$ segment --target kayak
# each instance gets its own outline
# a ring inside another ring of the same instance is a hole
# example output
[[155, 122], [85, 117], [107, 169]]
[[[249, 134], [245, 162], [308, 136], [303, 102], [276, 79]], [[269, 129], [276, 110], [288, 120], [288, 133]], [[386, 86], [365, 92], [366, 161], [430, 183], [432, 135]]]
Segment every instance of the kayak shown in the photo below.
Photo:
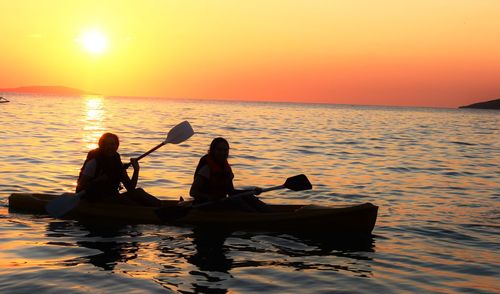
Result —
[[[198, 226], [233, 229], [256, 230], [287, 232], [308, 232], [362, 234], [370, 234], [375, 226], [378, 211], [378, 207], [370, 203], [345, 206], [290, 205], [268, 204], [270, 212], [256, 212], [208, 210], [192, 209], [186, 214], [181, 217], [168, 221], [167, 224], [177, 225]], [[149, 207], [128, 205], [112, 203], [104, 203], [81, 201], [77, 207], [65, 216], [66, 219], [87, 220], [104, 219], [108, 221], [134, 224], [143, 223], [159, 224], [166, 223], [157, 215], [158, 207]], [[9, 211], [14, 212], [47, 215], [45, 204], [62, 195], [26, 193], [13, 193], [9, 198]], [[174, 207], [185, 208], [175, 200], [162, 200], [162, 208], [169, 207], [169, 211]]]

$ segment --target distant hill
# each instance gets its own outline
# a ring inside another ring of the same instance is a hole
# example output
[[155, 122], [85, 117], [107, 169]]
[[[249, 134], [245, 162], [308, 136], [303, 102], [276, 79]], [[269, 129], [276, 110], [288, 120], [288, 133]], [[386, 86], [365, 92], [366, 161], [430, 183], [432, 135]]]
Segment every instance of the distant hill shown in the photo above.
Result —
[[10, 88], [6, 88], [0, 89], [0, 93], [33, 93], [44, 94], [61, 95], [65, 96], [86, 95], [98, 95], [94, 93], [74, 88], [67, 87], [61, 86], [24, 86], [22, 87]]
[[483, 102], [476, 103], [469, 105], [465, 106], [461, 106], [458, 108], [464, 108], [483, 109], [500, 109], [500, 99], [494, 99], [496, 100], [492, 100]]

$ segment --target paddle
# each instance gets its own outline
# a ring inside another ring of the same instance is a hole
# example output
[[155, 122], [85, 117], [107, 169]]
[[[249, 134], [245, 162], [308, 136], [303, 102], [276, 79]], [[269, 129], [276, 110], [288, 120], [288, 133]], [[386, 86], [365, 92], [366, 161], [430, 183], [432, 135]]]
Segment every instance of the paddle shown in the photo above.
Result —
[[[168, 143], [173, 144], [178, 144], [183, 142], [190, 138], [194, 133], [192, 128], [188, 121], [184, 121], [171, 129], [168, 134], [166, 140], [156, 146], [148, 151], [137, 158], [138, 161]], [[123, 166], [126, 170], [131, 164], [130, 162], [126, 164]]]
[[[188, 206], [172, 206], [159, 208], [155, 210], [156, 215], [164, 222], [171, 222], [176, 220], [185, 216], [193, 209], [201, 208], [215, 203], [213, 202], [207, 202], [199, 204]], [[312, 189], [312, 186], [308, 179], [304, 174], [301, 174], [288, 178], [283, 185], [276, 186], [268, 188], [262, 189], [261, 193], [282, 189], [287, 189], [295, 191], [300, 191]], [[236, 198], [255, 194], [255, 191], [248, 191], [227, 197], [224, 201]]]
[[[50, 216], [58, 218], [63, 216], [76, 207], [79, 204], [81, 197], [87, 192], [84, 190], [74, 195], [63, 195], [55, 199], [48, 203], [45, 207], [46, 210]], [[164, 145], [169, 143], [174, 144], [178, 144], [183, 142], [190, 138], [194, 133], [194, 132], [189, 122], [185, 121], [172, 128], [169, 132], [166, 139], [162, 143], [151, 149], [137, 158], [138, 161]], [[131, 163], [124, 164], [124, 168], [128, 168]]]

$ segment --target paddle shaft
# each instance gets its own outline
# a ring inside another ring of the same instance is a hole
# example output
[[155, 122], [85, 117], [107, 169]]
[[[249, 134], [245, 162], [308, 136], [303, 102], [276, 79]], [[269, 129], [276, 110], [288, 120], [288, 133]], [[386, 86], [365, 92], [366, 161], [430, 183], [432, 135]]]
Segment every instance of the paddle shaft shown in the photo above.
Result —
[[[185, 206], [179, 206], [163, 207], [154, 211], [160, 219], [165, 222], [175, 221], [175, 220], [186, 216], [191, 210], [207, 206], [217, 202], [210, 201], [208, 202], [195, 205]], [[288, 178], [283, 185], [276, 186], [267, 188], [260, 190], [260, 194], [261, 193], [282, 189], [289, 189], [295, 191], [310, 190], [312, 186], [309, 181], [305, 175], [301, 174], [293, 177]], [[250, 195], [254, 195], [256, 191], [252, 190], [253, 191], [248, 191], [231, 196], [227, 197], [222, 201], [233, 198], [246, 196]]]
[[[296, 191], [307, 190], [312, 188], [310, 183], [306, 176], [302, 174], [303, 175], [299, 175], [292, 177], [288, 178], [283, 185], [276, 186], [267, 188], [261, 190], [261, 193], [287, 188]], [[247, 196], [256, 194], [254, 190], [248, 191], [227, 197], [224, 200], [240, 197]], [[205, 206], [215, 203], [212, 201], [204, 203], [192, 206], [192, 208], [196, 208]]]
[[[228, 197], [224, 199], [224, 200], [236, 198], [245, 196], [254, 195], [255, 193], [255, 191], [253, 189], [252, 191], [248, 191], [244, 192], [234, 195]], [[287, 188], [283, 185], [278, 185], [280, 186], [276, 186], [268, 188], [262, 189], [261, 193], [269, 192], [270, 191], [282, 189]], [[191, 208], [197, 208], [207, 206], [214, 203], [215, 202], [210, 201], [210, 202], [203, 203], [191, 206], [193, 207]]]
[[137, 160], [139, 160], [153, 152], [167, 143], [163, 142], [161, 143], [155, 147], [151, 149], [137, 158]]
[[[231, 198], [241, 197], [243, 196], [254, 195], [255, 193], [255, 191], [251, 190], [253, 191], [248, 191], [244, 192], [234, 195], [228, 197], [228, 199]], [[268, 188], [262, 189], [261, 192], [262, 193], [286, 188], [284, 185], [278, 185], [280, 186], [276, 186]]]
[[[137, 157], [137, 160], [139, 160], [145, 157], [151, 153], [158, 149], [166, 144], [166, 142], [163, 142], [148, 151], [141, 155], [142, 156]], [[126, 169], [131, 166], [131, 162], [130, 162], [126, 164], [124, 166], [125, 170]]]
[[[167, 143], [178, 144], [190, 138], [194, 133], [192, 128], [188, 121], [184, 121], [171, 129], [168, 134], [166, 140], [154, 147], [137, 158], [138, 161], [156, 150], [161, 147], [167, 144]], [[125, 170], [132, 164], [130, 162], [126, 164], [124, 166]]]
[[[263, 189], [262, 188], [261, 193], [287, 188], [296, 191], [307, 190], [312, 188], [311, 184], [305, 175], [301, 174], [301, 175], [294, 176], [287, 179], [283, 185], [280, 185]], [[254, 190], [250, 191], [244, 192], [225, 198], [227, 199], [245, 196], [252, 195], [256, 194]], [[207, 203], [198, 204], [200, 205], [206, 205], [214, 202], [209, 202]], [[200, 206], [193, 206], [198, 207]]]

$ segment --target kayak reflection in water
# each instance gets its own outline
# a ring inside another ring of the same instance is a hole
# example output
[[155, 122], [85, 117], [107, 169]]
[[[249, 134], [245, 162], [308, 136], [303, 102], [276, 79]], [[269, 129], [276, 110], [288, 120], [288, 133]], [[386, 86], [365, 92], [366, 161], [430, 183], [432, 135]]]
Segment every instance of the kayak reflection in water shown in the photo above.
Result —
[[[86, 190], [85, 195], [81, 198], [90, 201], [117, 202], [124, 204], [150, 206], [161, 206], [161, 201], [140, 188], [136, 189], [140, 167], [137, 159], [131, 157], [131, 164], [134, 169], [132, 180], [128, 175], [119, 155], [117, 151], [119, 146], [119, 139], [117, 135], [110, 133], [105, 133], [100, 138], [98, 144], [99, 147], [89, 152], [85, 161], [81, 169], [77, 185], [76, 192]], [[120, 184], [122, 182], [128, 192], [119, 195]]]
[[236, 190], [233, 185], [233, 181], [234, 175], [228, 162], [229, 150], [229, 143], [225, 138], [217, 137], [211, 143], [208, 153], [201, 158], [196, 169], [194, 176], [194, 180], [190, 190], [190, 196], [194, 198], [194, 204], [213, 203], [203, 207], [209, 209], [234, 209], [246, 211], [268, 211], [266, 204], [254, 196], [260, 194], [262, 188], [256, 188], [252, 190], [254, 195], [249, 195], [227, 198], [227, 196], [232, 196], [246, 191], [240, 190]]

